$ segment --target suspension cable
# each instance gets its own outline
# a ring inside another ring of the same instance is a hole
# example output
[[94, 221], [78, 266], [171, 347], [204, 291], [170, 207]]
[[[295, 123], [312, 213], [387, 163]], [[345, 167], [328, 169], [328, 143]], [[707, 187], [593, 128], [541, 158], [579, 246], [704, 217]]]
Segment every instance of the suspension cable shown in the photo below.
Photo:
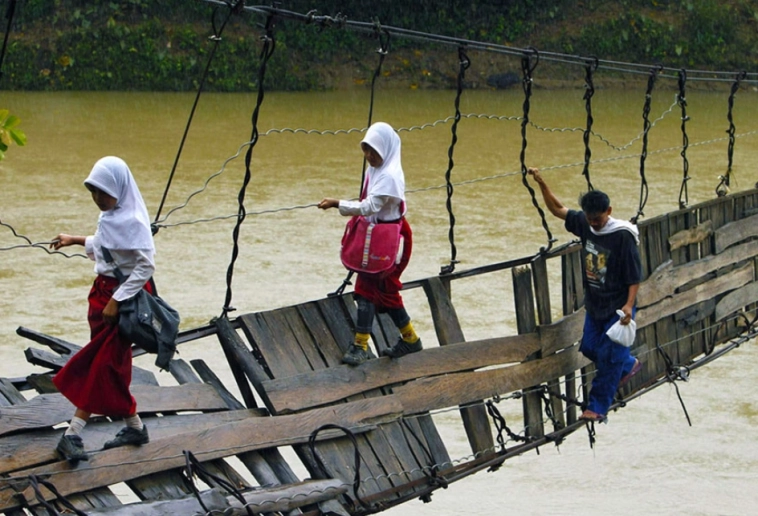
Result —
[[551, 249], [553, 243], [556, 241], [549, 229], [545, 214], [541, 207], [539, 206], [534, 189], [529, 184], [527, 177], [527, 167], [525, 162], [525, 158], [527, 145], [526, 129], [529, 124], [529, 116], [532, 85], [533, 80], [532, 74], [539, 61], [539, 55], [536, 49], [531, 49], [530, 53], [525, 53], [522, 57], [521, 63], [522, 71], [522, 85], [525, 95], [523, 105], [523, 114], [521, 126], [522, 145], [520, 155], [522, 182], [529, 192], [534, 206], [537, 210], [541, 218], [542, 225], [547, 235], [548, 242], [546, 247], [541, 247], [540, 252], [545, 253]]
[[267, 63], [275, 49], [275, 42], [273, 34], [273, 16], [269, 16], [266, 23], [264, 41], [260, 56], [260, 64], [258, 74], [258, 91], [257, 100], [252, 117], [252, 132], [248, 149], [245, 156], [245, 174], [242, 186], [238, 195], [238, 212], [237, 221], [233, 230], [233, 244], [232, 257], [227, 270], [226, 281], [227, 287], [222, 316], [227, 317], [229, 312], [235, 309], [231, 307], [232, 291], [232, 280], [235, 263], [239, 253], [239, 234], [241, 225], [245, 218], [246, 214], [244, 203], [246, 190], [251, 178], [250, 164], [253, 150], [258, 140], [258, 129], [257, 125], [259, 113], [264, 97], [264, 82]]
[[157, 223], [159, 219], [181, 155], [203, 88], [209, 73], [210, 67], [220, 43], [222, 40], [221, 36], [226, 25], [233, 14], [241, 12], [245, 0], [237, 0], [235, 5], [228, 4], [229, 9], [227, 15], [222, 24], [220, 29], [216, 31], [215, 22], [215, 18], [218, 8], [214, 8], [211, 18], [214, 34], [208, 38], [214, 43], [209, 54], [205, 69], [201, 78], [195, 98], [172, 168], [153, 223], [151, 227], [153, 234], [157, 234], [158, 228]]
[[651, 107], [652, 95], [656, 80], [663, 67], [657, 66], [652, 68], [649, 73], [644, 105], [643, 108], [643, 128], [642, 149], [640, 157], [640, 176], [641, 180], [639, 204], [637, 213], [631, 220], [632, 224], [637, 224], [639, 218], [644, 215], [643, 210], [648, 198], [648, 187], [645, 175], [645, 165], [648, 149], [648, 136], [651, 126], [649, 115]]
[[720, 182], [716, 189], [716, 194], [720, 197], [725, 195], [729, 192], [733, 160], [735, 126], [733, 122], [733, 108], [735, 96], [740, 87], [741, 82], [746, 76], [746, 72], [742, 71], [737, 74], [731, 87], [731, 91], [728, 100], [728, 109], [727, 118], [729, 122], [729, 128], [727, 132], [729, 134], [728, 155], [728, 164], [726, 174], [722, 176], [719, 176]]
[[586, 90], [584, 95], [585, 105], [585, 109], [587, 113], [587, 118], [586, 127], [583, 134], [583, 140], [585, 147], [585, 156], [583, 174], [587, 183], [588, 191], [594, 190], [593, 186], [590, 179], [590, 172], [589, 170], [591, 159], [590, 137], [592, 133], [592, 126], [594, 121], [592, 113], [592, 107], [591, 100], [594, 94], [593, 74], [598, 69], [598, 61], [597, 57], [593, 57], [592, 61], [589, 61], [585, 66], [585, 86]]
[[688, 205], [688, 182], [690, 178], [688, 174], [689, 168], [689, 164], [687, 156], [687, 150], [689, 146], [689, 139], [686, 130], [686, 123], [689, 119], [686, 110], [687, 105], [685, 92], [686, 84], [687, 74], [685, 69], [681, 69], [679, 73], [679, 79], [678, 84], [679, 88], [679, 92], [677, 96], [677, 101], [681, 108], [681, 121], [682, 143], [682, 149], [681, 154], [683, 162], [683, 176], [679, 196], [679, 208], [684, 210]]
[[448, 265], [441, 267], [440, 274], [448, 274], [454, 272], [456, 261], [457, 251], [454, 236], [454, 229], [456, 220], [452, 207], [452, 197], [454, 192], [454, 188], [451, 179], [451, 175], [454, 164], [453, 155], [455, 146], [457, 142], [457, 127], [461, 118], [460, 105], [460, 100], [464, 86], [465, 73], [471, 64], [470, 60], [466, 54], [464, 47], [459, 47], [458, 51], [459, 59], [459, 72], [457, 78], [457, 91], [454, 103], [455, 109], [454, 121], [451, 128], [452, 137], [448, 152], [448, 167], [445, 174], [447, 195], [446, 206], [449, 217], [449, 228], [448, 235], [451, 251], [451, 257]]

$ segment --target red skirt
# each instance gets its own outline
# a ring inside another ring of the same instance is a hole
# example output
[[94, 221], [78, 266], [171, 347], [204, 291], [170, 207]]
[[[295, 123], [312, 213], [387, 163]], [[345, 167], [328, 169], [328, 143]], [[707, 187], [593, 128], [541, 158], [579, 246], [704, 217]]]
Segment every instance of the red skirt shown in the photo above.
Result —
[[[118, 282], [115, 278], [99, 275], [94, 282], [88, 298], [89, 303], [88, 318], [91, 331], [91, 341], [73, 356], [53, 378], [53, 382], [61, 393], [77, 408], [90, 413], [114, 417], [126, 417], [136, 413], [136, 401], [129, 391], [132, 373], [132, 358], [131, 343], [120, 337], [117, 325], [108, 324], [103, 320], [102, 312], [118, 286]], [[145, 289], [152, 290], [148, 282]]]
[[404, 217], [401, 222], [402, 226], [400, 233], [403, 238], [403, 249], [400, 261], [395, 266], [380, 274], [366, 274], [358, 273], [354, 291], [373, 303], [380, 310], [404, 308], [403, 300], [400, 294], [402, 287], [400, 276], [408, 264], [412, 250], [412, 229]]

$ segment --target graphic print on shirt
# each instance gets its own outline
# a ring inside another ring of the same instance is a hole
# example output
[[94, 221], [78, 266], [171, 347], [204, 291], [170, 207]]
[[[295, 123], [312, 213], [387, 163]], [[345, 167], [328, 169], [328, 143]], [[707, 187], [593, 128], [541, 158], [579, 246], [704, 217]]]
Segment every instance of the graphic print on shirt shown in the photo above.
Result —
[[585, 247], [585, 271], [587, 280], [590, 288], [601, 289], [606, 282], [607, 264], [611, 254], [610, 250], [598, 245], [592, 241], [587, 241]]

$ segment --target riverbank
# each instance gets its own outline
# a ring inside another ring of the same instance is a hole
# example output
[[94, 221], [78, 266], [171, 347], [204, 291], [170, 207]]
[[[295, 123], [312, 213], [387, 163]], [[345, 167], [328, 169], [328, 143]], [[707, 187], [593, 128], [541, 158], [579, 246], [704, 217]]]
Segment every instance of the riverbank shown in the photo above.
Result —
[[[158, 3], [134, 0], [82, 6], [74, 0], [60, 0], [54, 9], [40, 0], [20, 2], [11, 30], [0, 89], [36, 91], [83, 90], [196, 91], [202, 81], [206, 91], [235, 92], [256, 91], [265, 16], [248, 12], [231, 16], [226, 25], [223, 8], [211, 19], [211, 3], [168, 0]], [[516, 48], [535, 48], [541, 51], [687, 69], [733, 71], [758, 69], [758, 6], [755, 1], [718, 3], [714, 0], [693, 0], [683, 5], [678, 2], [601, 2], [573, 0], [559, 3], [534, 0], [499, 6], [494, 2], [450, 0], [447, 11], [432, 2], [420, 2], [412, 11], [396, 6], [368, 5], [355, 1], [319, 2], [319, 13], [340, 21], [340, 13], [359, 13], [343, 19], [378, 22], [422, 33], [444, 35], [457, 41], [470, 40]], [[395, 36], [379, 42], [374, 34], [358, 32], [339, 26], [278, 19], [271, 29], [276, 48], [267, 64], [266, 85], [268, 90], [301, 91], [347, 89], [369, 85], [379, 62], [377, 50], [382, 44], [388, 49], [379, 77], [380, 87], [420, 89], [448, 89], [457, 87], [460, 60], [457, 46]], [[519, 87], [520, 57], [480, 51], [468, 51], [471, 66], [465, 73], [466, 88]], [[558, 88], [582, 82], [584, 67], [564, 65], [546, 72], [544, 62], [537, 71], [540, 84]], [[285, 7], [299, 13], [310, 12], [311, 3], [293, 0]], [[623, 85], [630, 79], [614, 76], [612, 70], [600, 70], [607, 78]], [[10, 0], [0, 1], [1, 10]]]

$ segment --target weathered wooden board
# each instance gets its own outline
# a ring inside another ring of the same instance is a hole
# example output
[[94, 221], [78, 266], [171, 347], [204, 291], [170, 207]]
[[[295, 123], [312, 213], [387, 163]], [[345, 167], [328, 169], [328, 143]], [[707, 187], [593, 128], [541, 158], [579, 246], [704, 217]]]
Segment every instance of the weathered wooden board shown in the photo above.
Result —
[[[134, 386], [131, 390], [136, 400], [139, 413], [155, 413], [183, 411], [227, 410], [226, 404], [213, 387], [205, 384], [189, 384], [180, 386]], [[69, 421], [73, 415], [75, 408], [62, 394], [43, 394], [35, 397], [23, 404], [0, 408], [0, 435], [19, 430], [50, 427], [60, 423]]]
[[715, 245], [716, 253], [720, 253], [729, 246], [745, 239], [758, 236], [758, 214], [753, 216], [732, 222], [728, 223], [716, 230], [715, 235]]
[[718, 255], [710, 255], [699, 260], [676, 266], [670, 261], [665, 262], [661, 265], [644, 281], [640, 285], [637, 297], [637, 304], [639, 308], [644, 308], [672, 295], [678, 288], [719, 269], [758, 256], [758, 241], [752, 241], [731, 248]]
[[758, 282], [752, 282], [745, 286], [727, 294], [717, 303], [715, 310], [715, 317], [716, 321], [720, 321], [729, 315], [737, 311], [758, 300]]
[[524, 335], [488, 339], [428, 349], [393, 360], [385, 357], [369, 361], [357, 367], [343, 365], [262, 382], [262, 386], [278, 413], [285, 413], [331, 403], [359, 393], [421, 377], [518, 362], [539, 350], [539, 341], [536, 333]]
[[573, 346], [582, 336], [585, 317], [585, 312], [584, 307], [552, 324], [545, 325], [541, 325], [537, 328], [540, 339], [540, 344], [543, 357]]
[[668, 240], [670, 251], [674, 251], [682, 247], [701, 242], [705, 240], [711, 235], [713, 234], [713, 226], [712, 221], [708, 220], [701, 224], [689, 229], [679, 231], [670, 236]]
[[[17, 472], [14, 476], [0, 479], [0, 511], [19, 506], [19, 500], [14, 496], [16, 489], [33, 505], [35, 497], [25, 478], [30, 474], [45, 475], [64, 496], [96, 487], [115, 484], [145, 475], [183, 466], [185, 462], [183, 450], [190, 450], [200, 461], [206, 461], [248, 451], [270, 447], [274, 442], [282, 447], [307, 442], [311, 433], [325, 424], [332, 424], [347, 428], [356, 433], [372, 430], [374, 424], [390, 421], [400, 416], [403, 408], [394, 397], [367, 399], [314, 410], [299, 415], [262, 418], [256, 417], [228, 423], [197, 432], [183, 433], [156, 440], [139, 447], [124, 447], [93, 453], [89, 461], [72, 468], [66, 461]], [[328, 429], [318, 435], [319, 439], [334, 438], [345, 434]], [[46, 498], [52, 498], [52, 493], [42, 490]], [[121, 467], [128, 462], [130, 467]]]
[[[28, 433], [11, 435], [0, 437], [0, 473], [7, 473], [45, 463], [59, 461], [55, 448], [64, 430], [39, 430], [32, 433], [33, 439]], [[149, 417], [142, 419], [148, 427], [151, 439], [156, 440], [185, 431], [198, 431], [232, 421], [237, 421], [251, 417], [260, 417], [266, 415], [265, 411], [258, 409], [229, 411], [210, 414], [188, 414], [158, 417]], [[82, 434], [85, 448], [88, 452], [101, 450], [105, 441], [110, 440], [123, 426], [122, 420], [112, 422], [92, 422], [88, 424]]]
[[666, 317], [695, 304], [718, 295], [738, 288], [753, 281], [754, 273], [752, 263], [741, 268], [697, 286], [684, 292], [676, 294], [644, 309], [638, 311], [635, 319], [639, 329]]
[[394, 389], [394, 396], [398, 397], [406, 414], [436, 410], [514, 392], [571, 373], [590, 363], [578, 351], [578, 345], [571, 349], [545, 358], [507, 367], [471, 372], [465, 372], [419, 379], [405, 384]]

